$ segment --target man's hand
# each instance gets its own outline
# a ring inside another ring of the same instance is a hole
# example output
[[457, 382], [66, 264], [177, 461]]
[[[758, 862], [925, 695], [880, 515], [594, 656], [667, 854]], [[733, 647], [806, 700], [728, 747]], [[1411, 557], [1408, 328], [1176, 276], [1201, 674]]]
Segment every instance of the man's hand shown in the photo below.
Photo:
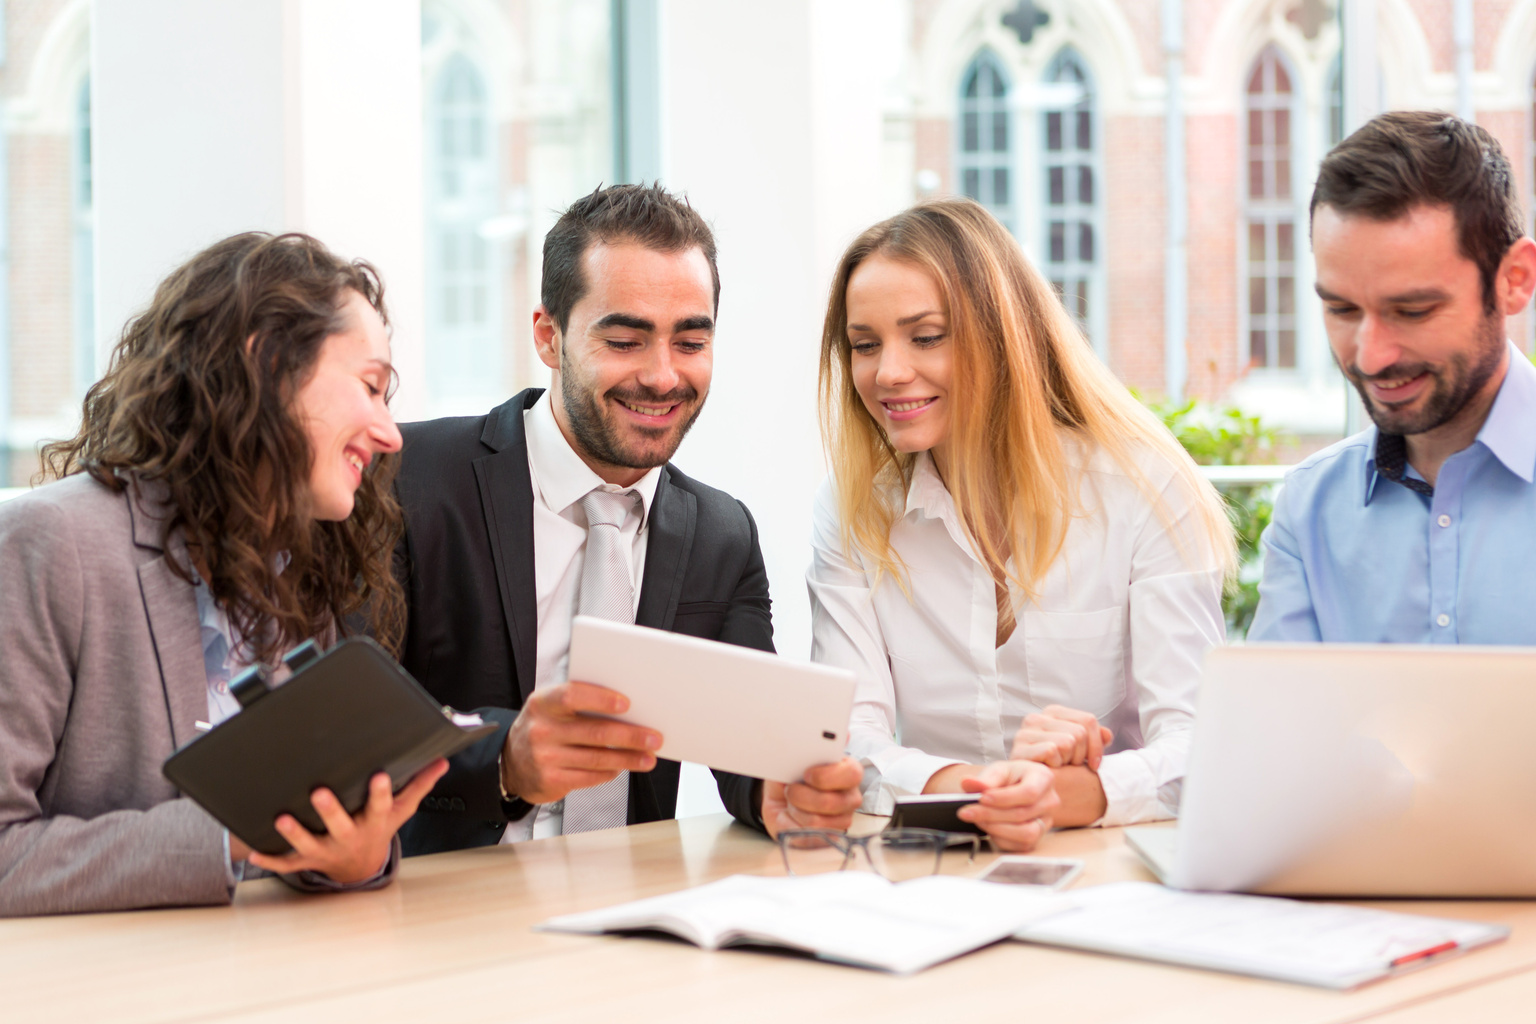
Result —
[[807, 771], [802, 782], [787, 785], [766, 780], [763, 785], [762, 818], [770, 837], [776, 838], [780, 831], [803, 828], [848, 829], [855, 812], [863, 802], [861, 787], [863, 771], [858, 761], [849, 756], [840, 761], [816, 766]]
[[1015, 737], [1010, 756], [1015, 759], [1037, 761], [1054, 768], [1070, 765], [1083, 765], [1095, 771], [1099, 768], [1105, 747], [1113, 741], [1113, 734], [1108, 728], [1101, 726], [1094, 715], [1059, 705], [1053, 705], [1025, 717]]
[[623, 771], [647, 772], [656, 766], [654, 751], [662, 745], [662, 735], [654, 730], [593, 716], [622, 714], [629, 708], [629, 700], [617, 691], [594, 684], [575, 681], [536, 691], [520, 711], [507, 736], [502, 755], [502, 783], [508, 793], [534, 804], [550, 803], [564, 798], [569, 792], [608, 782]]
[[1010, 760], [988, 764], [977, 773], [959, 780], [963, 792], [981, 794], [978, 803], [960, 808], [957, 814], [961, 819], [976, 824], [991, 836], [994, 846], [1001, 851], [1024, 852], [1031, 850], [1052, 827], [1051, 814], [1061, 802], [1055, 790], [1053, 772], [1044, 765], [1031, 760]]
[[253, 851], [231, 836], [231, 858], [238, 861], [241, 851], [249, 863], [275, 873], [289, 874], [307, 870], [322, 872], [337, 883], [350, 884], [365, 881], [379, 874], [388, 860], [394, 835], [447, 770], [447, 760], [440, 759], [423, 769], [396, 795], [392, 793], [391, 779], [385, 772], [376, 773], [370, 781], [368, 802], [356, 816], [348, 815], [338, 798], [327, 788], [316, 789], [311, 796], [312, 805], [326, 826], [327, 834], [315, 836], [289, 814], [279, 815], [274, 826], [294, 849], [286, 855], [272, 856]]

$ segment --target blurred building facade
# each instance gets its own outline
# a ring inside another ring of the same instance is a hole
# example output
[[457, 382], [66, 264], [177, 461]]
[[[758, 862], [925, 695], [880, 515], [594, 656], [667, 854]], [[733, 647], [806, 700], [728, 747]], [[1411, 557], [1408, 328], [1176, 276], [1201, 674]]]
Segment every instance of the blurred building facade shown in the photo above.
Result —
[[[1100, 352], [1124, 381], [1150, 395], [1165, 393], [1169, 191], [1166, 149], [1169, 57], [1180, 60], [1187, 202], [1187, 314], [1185, 394], [1242, 405], [1315, 444], [1343, 433], [1346, 393], [1327, 347], [1312, 279], [1306, 209], [1318, 162], [1343, 131], [1338, 0], [911, 0], [909, 69], [892, 90], [886, 124], [890, 162], [904, 171], [912, 195], [961, 191], [992, 207], [1057, 286]], [[1515, 166], [1523, 197], [1532, 190], [1532, 84], [1536, 69], [1536, 5], [1524, 0], [1377, 0], [1378, 109], [1457, 108], [1459, 86], [1468, 89], [1477, 121], [1497, 136]], [[1530, 349], [1528, 315], [1511, 326], [1516, 341]], [[1457, 14], [1470, 15], [1471, 38], [1456, 30]], [[1164, 24], [1163, 14], [1182, 8], [1182, 23]]]
[[36, 468], [35, 447], [40, 440], [71, 434], [78, 422], [80, 398], [95, 375], [92, 292], [89, 49], [90, 6], [87, 0], [6, 0], [0, 42], [0, 94], [4, 99], [4, 131], [0, 146], [0, 334], [0, 486], [25, 484]]
[[[431, 415], [482, 412], [528, 382], [543, 379], [531, 345], [531, 310], [537, 302], [540, 244], [559, 210], [601, 182], [613, 180], [612, 0], [422, 0], [422, 47], [428, 372], [426, 412]], [[38, 443], [74, 433], [85, 389], [100, 373], [94, 326], [90, 152], [90, 0], [5, 0], [0, 6], [0, 94], [5, 98], [0, 243], [0, 487], [27, 484], [36, 471]]]
[[[969, 193], [993, 209], [1055, 283], [1097, 349], [1125, 382], [1152, 396], [1167, 390], [1170, 322], [1182, 322], [1183, 392], [1256, 411], [1314, 446], [1343, 433], [1346, 390], [1329, 356], [1311, 278], [1305, 211], [1317, 162], [1341, 133], [1339, 0], [861, 0], [851, 5], [869, 32], [826, 31], [829, 42], [882, 81], [879, 208], [891, 213], [927, 194]], [[547, 380], [530, 343], [543, 235], [563, 207], [599, 184], [637, 175], [625, 161], [625, 132], [639, 118], [666, 119], [647, 105], [626, 56], [625, 17], [694, 8], [648, 0], [421, 0], [427, 415], [481, 412], [521, 387]], [[83, 392], [101, 369], [93, 331], [89, 0], [2, 0], [0, 68], [5, 130], [0, 139], [0, 486], [26, 483], [36, 470], [36, 444], [74, 431]], [[1380, 108], [1470, 108], [1511, 155], [1524, 197], [1533, 191], [1536, 0], [1377, 0]], [[1182, 189], [1168, 189], [1168, 67], [1175, 56], [1183, 67], [1176, 94], [1184, 128]], [[736, 14], [707, 9], [719, 22], [709, 42], [748, 53], [761, 7], [744, 3]], [[1169, 215], [1180, 191], [1187, 195], [1186, 285], [1169, 289]], [[676, 91], [708, 87], [690, 77], [685, 53], [651, 55]], [[671, 150], [711, 125], [653, 123], [647, 128]], [[783, 76], [730, 87], [782, 92], [805, 68], [785, 66]], [[836, 107], [836, 88], [818, 86], [813, 103]], [[1528, 315], [1513, 326], [1516, 341], [1531, 347]], [[807, 18], [856, 17], [812, 5]], [[790, 149], [770, 158], [791, 164], [808, 154]], [[1181, 318], [1167, 315], [1170, 293], [1185, 307]], [[665, 159], [649, 166], [666, 181]]]

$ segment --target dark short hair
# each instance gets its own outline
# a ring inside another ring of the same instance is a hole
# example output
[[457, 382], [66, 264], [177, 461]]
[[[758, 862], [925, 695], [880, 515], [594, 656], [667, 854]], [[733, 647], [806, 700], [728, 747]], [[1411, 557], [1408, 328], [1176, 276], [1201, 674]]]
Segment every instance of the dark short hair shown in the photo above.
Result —
[[1485, 313], [1494, 311], [1496, 273], [1510, 247], [1525, 233], [1511, 165], [1496, 139], [1484, 128], [1438, 111], [1403, 111], [1383, 114], [1368, 122], [1333, 149], [1322, 161], [1311, 201], [1311, 214], [1325, 204], [1344, 214], [1362, 215], [1378, 220], [1395, 220], [1417, 205], [1448, 206], [1454, 214], [1460, 252], [1479, 267]]
[[562, 332], [566, 330], [571, 310], [588, 290], [581, 263], [592, 243], [632, 242], [663, 253], [679, 253], [698, 247], [708, 262], [712, 279], [714, 308], [717, 312], [720, 288], [715, 241], [710, 227], [686, 200], [655, 184], [620, 184], [598, 189], [569, 206], [546, 235], [543, 250], [541, 301]]

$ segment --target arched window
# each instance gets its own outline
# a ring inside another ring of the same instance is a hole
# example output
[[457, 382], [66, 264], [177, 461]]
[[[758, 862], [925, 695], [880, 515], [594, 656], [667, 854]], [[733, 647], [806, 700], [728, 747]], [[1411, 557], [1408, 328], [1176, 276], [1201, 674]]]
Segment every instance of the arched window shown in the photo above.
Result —
[[1008, 104], [1008, 83], [996, 58], [984, 51], [972, 60], [962, 75], [957, 165], [962, 192], [985, 206], [1012, 232], [1013, 225], [1010, 111]]
[[495, 397], [503, 390], [501, 346], [497, 343], [500, 320], [499, 264], [494, 244], [482, 236], [482, 227], [496, 213], [496, 164], [492, 122], [485, 79], [461, 52], [447, 59], [430, 91], [428, 104], [427, 233], [427, 362], [429, 391], [441, 411], [457, 399], [471, 404]]
[[1292, 167], [1293, 78], [1273, 45], [1259, 55], [1250, 74], [1245, 97], [1244, 190], [1246, 230], [1243, 234], [1246, 287], [1243, 291], [1247, 365], [1251, 368], [1293, 369], [1297, 366], [1295, 272], [1296, 203]]
[[1093, 82], [1081, 57], [1073, 49], [1065, 49], [1052, 60], [1043, 77], [1048, 86], [1042, 124], [1042, 150], [1045, 184], [1042, 251], [1045, 257], [1045, 271], [1067, 307], [1090, 337], [1101, 337], [1097, 312], [1102, 300], [1103, 262], [1099, 213], [1101, 206], [1098, 165], [1098, 126], [1095, 114]]
[[72, 280], [72, 327], [74, 339], [73, 381], [75, 393], [81, 396], [96, 379], [94, 300], [94, 233], [90, 80], [88, 75], [80, 84], [76, 98], [71, 144]]

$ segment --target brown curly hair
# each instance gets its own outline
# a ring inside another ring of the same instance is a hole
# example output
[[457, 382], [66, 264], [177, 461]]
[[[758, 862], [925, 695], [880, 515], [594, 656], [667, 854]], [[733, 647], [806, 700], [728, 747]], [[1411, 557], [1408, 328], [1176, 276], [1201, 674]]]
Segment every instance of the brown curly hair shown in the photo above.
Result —
[[[312, 372], [326, 337], [350, 325], [344, 307], [350, 291], [360, 293], [386, 322], [382, 284], [375, 268], [363, 261], [347, 262], [307, 235], [252, 232], [228, 237], [194, 256], [161, 282], [148, 309], [128, 322], [105, 374], [84, 398], [82, 426], [74, 438], [43, 447], [43, 476], [61, 477], [82, 471], [118, 493], [131, 478], [166, 486], [171, 513], [163, 524], [162, 543], [178, 530], [206, 572], [206, 583], [258, 660], [272, 664], [289, 644], [347, 629], [349, 617], [359, 616], [383, 646], [398, 653], [403, 630], [405, 597], [391, 570], [391, 554], [403, 532], [402, 512], [392, 493], [396, 456], [382, 452], [365, 472], [350, 518], [334, 523], [309, 516], [309, 476], [313, 457], [304, 427], [291, 411], [292, 401]], [[192, 565], [168, 558], [174, 572], [190, 584], [198, 578]]]

